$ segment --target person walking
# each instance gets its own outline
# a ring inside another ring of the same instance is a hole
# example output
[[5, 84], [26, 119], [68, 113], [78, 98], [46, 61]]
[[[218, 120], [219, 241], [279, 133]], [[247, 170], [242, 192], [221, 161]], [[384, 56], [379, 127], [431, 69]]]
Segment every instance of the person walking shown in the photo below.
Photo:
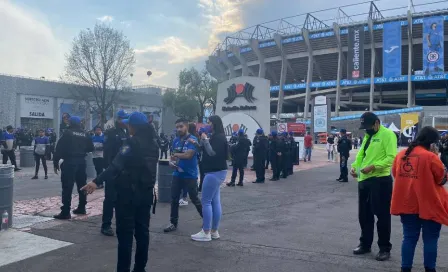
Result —
[[239, 182], [235, 185], [240, 186], [243, 186], [244, 174], [244, 169], [247, 164], [247, 157], [250, 150], [251, 143], [244, 134], [244, 130], [238, 130], [238, 138], [236, 144], [231, 145], [230, 149], [231, 148], [233, 156], [233, 168], [231, 177], [231, 181], [226, 185], [230, 187], [234, 187], [236, 180], [237, 174], [239, 171]]
[[327, 143], [326, 148], [328, 155], [328, 162], [334, 162], [334, 137], [331, 133], [327, 139]]
[[264, 183], [265, 181], [265, 165], [266, 155], [268, 148], [268, 139], [264, 134], [264, 133], [263, 129], [259, 128], [256, 132], [257, 136], [255, 141], [253, 144], [253, 152], [254, 158], [253, 156], [255, 170], [256, 172], [256, 180], [252, 183]]
[[197, 182], [198, 176], [198, 166], [196, 145], [188, 140], [191, 139], [197, 142], [197, 138], [192, 135], [188, 132], [189, 124], [187, 120], [180, 118], [175, 123], [178, 137], [173, 142], [173, 152], [170, 164], [174, 168], [171, 189], [171, 204], [170, 223], [164, 230], [165, 233], [177, 230], [179, 215], [179, 206], [180, 196], [183, 188], [187, 187], [189, 196], [191, 201], [195, 206], [200, 216], [202, 217], [202, 206], [198, 196], [198, 186]]
[[348, 182], [348, 167], [347, 165], [350, 154], [349, 153], [351, 149], [352, 151], [352, 144], [351, 140], [347, 137], [346, 133], [346, 129], [341, 129], [340, 132], [341, 137], [340, 138], [338, 142], [337, 149], [337, 150], [340, 155], [340, 175], [337, 181], [342, 182]]
[[7, 165], [8, 159], [8, 157], [11, 163], [14, 167], [14, 171], [19, 171], [21, 170], [17, 165], [15, 153], [15, 147], [14, 149], [15, 139], [14, 130], [12, 126], [7, 126], [5, 131], [0, 139], [0, 145], [2, 157], [2, 163]]
[[306, 135], [304, 138], [304, 145], [305, 151], [304, 162], [308, 161], [311, 162], [311, 155], [313, 144], [313, 137], [311, 136], [309, 130], [306, 134]]
[[[122, 147], [108, 168], [95, 179], [81, 189], [89, 194], [93, 193], [100, 184], [106, 183], [106, 189], [109, 185], [110, 180], [116, 188], [117, 195], [116, 202], [116, 219], [118, 246], [118, 252], [116, 272], [129, 272], [131, 267], [133, 242], [135, 236], [136, 243], [134, 267], [133, 272], [144, 272], [148, 261], [149, 241], [150, 237], [149, 230], [151, 207], [156, 202], [154, 196], [154, 189], [157, 173], [157, 165], [159, 154], [159, 147], [157, 143], [157, 134], [153, 126], [149, 123], [145, 114], [139, 112], [135, 112], [130, 115], [128, 119], [124, 119], [123, 122], [128, 125], [129, 133], [132, 137]], [[155, 213], [155, 207], [154, 205], [151, 212]]]
[[381, 261], [389, 260], [392, 246], [390, 242], [391, 230], [391, 219], [390, 210], [393, 181], [391, 175], [391, 170], [392, 164], [397, 153], [396, 142], [396, 138], [394, 132], [382, 126], [378, 116], [371, 112], [365, 112], [360, 119], [361, 124], [360, 129], [365, 130], [365, 134], [364, 141], [352, 165], [350, 173], [353, 177], [358, 179], [358, 211], [361, 230], [360, 244], [352, 251], [356, 255], [365, 254], [371, 252], [371, 247], [374, 236], [375, 215], [377, 218], [377, 227], [379, 252], [376, 256], [376, 260]]
[[201, 231], [196, 234], [191, 235], [191, 240], [205, 242], [220, 238], [219, 232], [218, 232], [222, 214], [220, 196], [220, 187], [226, 178], [227, 172], [228, 145], [221, 118], [216, 115], [209, 117], [208, 122], [211, 134], [209, 139], [204, 132], [201, 136], [201, 141], [204, 148], [203, 157], [203, 170], [205, 175], [204, 180], [202, 195], [203, 223]]
[[[94, 152], [92, 153], [93, 161], [94, 166], [96, 171], [96, 176], [98, 176], [104, 171], [105, 165], [103, 156], [104, 144], [104, 135], [102, 131], [101, 127], [96, 127], [95, 130], [93, 137], [92, 135], [92, 140], [94, 148]], [[99, 188], [103, 188], [103, 185], [100, 185]]]
[[443, 186], [447, 180], [447, 173], [445, 167], [438, 158], [438, 152], [434, 147], [438, 140], [439, 134], [435, 128], [429, 127], [424, 127], [420, 131], [415, 139], [406, 150], [402, 150], [397, 156], [393, 164], [392, 173], [395, 179], [392, 197], [392, 202], [390, 211], [392, 215], [400, 216], [403, 229], [403, 238], [401, 250], [402, 260], [401, 262], [402, 272], [410, 272], [413, 267], [413, 262], [415, 250], [421, 231], [424, 245], [423, 251], [425, 272], [436, 272], [437, 249], [439, 237], [442, 225], [448, 226], [448, 190]]
[[160, 133], [160, 158], [158, 159], [162, 159], [164, 154], [165, 160], [167, 159], [168, 148], [169, 146], [169, 141], [164, 133]]
[[31, 178], [34, 179], [38, 179], [38, 174], [40, 166], [40, 162], [42, 162], [42, 167], [43, 165], [45, 175], [45, 179], [48, 179], [48, 171], [46, 161], [46, 157], [45, 155], [47, 151], [47, 148], [49, 148], [49, 138], [45, 136], [44, 132], [41, 128], [38, 132], [39, 136], [34, 139], [34, 152], [35, 164], [35, 175]]

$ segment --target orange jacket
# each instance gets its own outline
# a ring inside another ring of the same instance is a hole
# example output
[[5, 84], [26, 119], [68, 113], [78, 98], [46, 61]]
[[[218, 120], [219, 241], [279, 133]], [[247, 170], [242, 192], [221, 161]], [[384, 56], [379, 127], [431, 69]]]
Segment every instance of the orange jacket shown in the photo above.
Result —
[[392, 169], [392, 173], [395, 179], [391, 207], [391, 215], [410, 214], [418, 214], [421, 219], [430, 220], [437, 222], [444, 225], [448, 225], [448, 190], [441, 184], [446, 177], [447, 173], [443, 164], [438, 157], [438, 156], [418, 145], [411, 153], [406, 160], [402, 160], [406, 150], [401, 151], [396, 157]]

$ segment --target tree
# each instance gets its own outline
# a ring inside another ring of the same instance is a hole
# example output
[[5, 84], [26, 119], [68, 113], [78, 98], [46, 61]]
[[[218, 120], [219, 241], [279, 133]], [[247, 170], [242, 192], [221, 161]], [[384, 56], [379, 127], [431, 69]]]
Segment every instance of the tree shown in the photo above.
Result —
[[216, 109], [216, 102], [217, 88], [218, 84], [216, 80], [211, 77], [209, 73], [205, 70], [200, 72], [194, 68], [180, 70], [179, 79], [179, 95], [183, 95], [194, 98], [198, 102], [200, 111], [197, 114], [197, 118], [199, 122], [202, 122], [206, 107], [212, 106], [214, 112]]
[[163, 95], [162, 99], [164, 107], [173, 109], [175, 115], [179, 117], [184, 118], [190, 121], [194, 121], [200, 111], [200, 107], [198, 102], [184, 93], [174, 90], [167, 90]]
[[125, 37], [123, 33], [107, 25], [102, 24], [98, 24], [92, 29], [82, 30], [77, 37], [74, 38], [71, 50], [66, 57], [66, 64], [65, 68], [64, 79], [75, 84], [88, 86], [92, 91], [88, 93], [75, 89], [71, 91], [75, 99], [84, 101], [90, 109], [98, 114], [100, 118], [100, 126], [103, 127], [106, 122], [106, 117], [110, 111], [113, 105], [120, 97], [122, 93], [130, 89], [130, 76], [133, 70], [135, 62], [134, 50], [130, 47], [130, 41]]

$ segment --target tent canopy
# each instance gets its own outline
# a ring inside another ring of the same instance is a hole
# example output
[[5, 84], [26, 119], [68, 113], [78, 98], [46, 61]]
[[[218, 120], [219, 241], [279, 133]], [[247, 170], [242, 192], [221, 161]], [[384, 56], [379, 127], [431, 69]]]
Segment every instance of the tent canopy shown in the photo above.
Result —
[[393, 122], [392, 122], [388, 128], [393, 131], [396, 132], [400, 132], [400, 129], [397, 128]]

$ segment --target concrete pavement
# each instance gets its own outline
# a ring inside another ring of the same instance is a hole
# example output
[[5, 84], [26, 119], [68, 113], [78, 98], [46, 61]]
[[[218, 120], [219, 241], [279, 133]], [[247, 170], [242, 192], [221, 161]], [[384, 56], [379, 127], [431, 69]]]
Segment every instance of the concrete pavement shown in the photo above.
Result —
[[[223, 239], [207, 243], [192, 242], [189, 236], [200, 229], [201, 221], [193, 206], [181, 207], [179, 229], [176, 233], [164, 234], [162, 228], [169, 222], [169, 205], [159, 203], [151, 224], [151, 244], [148, 271], [261, 271], [296, 271], [300, 272], [343, 271], [399, 271], [400, 262], [401, 226], [398, 218], [394, 217], [392, 237], [393, 248], [391, 261], [380, 263], [373, 259], [378, 247], [373, 246], [374, 253], [360, 257], [352, 255], [351, 250], [358, 244], [359, 234], [359, 227], [357, 219], [357, 183], [353, 180], [346, 184], [335, 182], [338, 165], [326, 162], [326, 152], [315, 150], [313, 163], [303, 163], [297, 168], [304, 169], [285, 180], [263, 184], [246, 183], [243, 188], [222, 188], [223, 216], [220, 232]], [[52, 221], [35, 224], [26, 229], [29, 235], [36, 235], [62, 244], [58, 249], [3, 266], [0, 262], [0, 272], [95, 271], [115, 271], [117, 239], [99, 235], [100, 217], [94, 215], [66, 222]], [[443, 257], [448, 250], [448, 231], [443, 228], [439, 244], [439, 271], [448, 271], [448, 259]], [[422, 271], [422, 251], [420, 243], [416, 253], [416, 271]], [[0, 261], [4, 256], [4, 247], [0, 251]], [[4, 243], [3, 234], [0, 234], [0, 244]], [[247, 176], [248, 182], [253, 177], [252, 173]]]

